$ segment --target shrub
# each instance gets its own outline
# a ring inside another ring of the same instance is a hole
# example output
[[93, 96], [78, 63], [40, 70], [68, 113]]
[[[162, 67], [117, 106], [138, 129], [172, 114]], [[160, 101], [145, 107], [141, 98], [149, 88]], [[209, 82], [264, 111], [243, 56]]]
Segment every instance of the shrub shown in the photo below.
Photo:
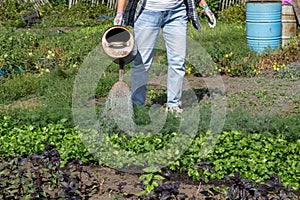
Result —
[[90, 26], [101, 25], [104, 23], [110, 23], [113, 18], [113, 11], [105, 6], [105, 4], [101, 4], [92, 6], [90, 4], [78, 3], [69, 8], [67, 4], [60, 4], [54, 7], [50, 7], [46, 4], [38, 9], [43, 19], [42, 23], [38, 24], [38, 26], [46, 27], [69, 26], [78, 26], [76, 27], [85, 26], [83, 27]]
[[37, 92], [37, 89], [39, 84], [39, 80], [35, 76], [29, 75], [17, 75], [15, 76], [10, 78], [6, 80], [1, 84], [0, 91], [1, 98], [0, 99], [0, 104], [7, 104], [8, 102], [12, 102], [19, 99], [33, 95]]
[[63, 4], [67, 4], [68, 1], [64, 0], [49, 0], [49, 3], [53, 6], [57, 6]]
[[26, 22], [25, 24], [21, 19], [21, 18], [20, 14], [24, 13], [28, 11], [32, 10], [33, 3], [15, 0], [4, 0], [0, 2], [0, 24], [9, 26], [22, 27], [26, 26]]
[[234, 4], [232, 5], [231, 5], [227, 8], [219, 12], [219, 17], [218, 19], [228, 23], [245, 23], [246, 21], [246, 9], [245, 4]]

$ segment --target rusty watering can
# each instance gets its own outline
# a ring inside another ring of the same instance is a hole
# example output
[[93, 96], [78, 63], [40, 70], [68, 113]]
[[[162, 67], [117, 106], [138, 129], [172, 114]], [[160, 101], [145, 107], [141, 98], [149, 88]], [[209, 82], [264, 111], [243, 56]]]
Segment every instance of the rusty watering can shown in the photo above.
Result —
[[136, 57], [137, 51], [135, 45], [134, 38], [130, 30], [125, 27], [121, 26], [112, 26], [105, 31], [102, 37], [102, 47], [104, 51], [115, 63], [119, 64], [119, 81], [115, 83], [112, 87], [113, 96], [120, 98], [120, 97], [124, 97], [129, 96], [130, 90], [127, 84], [123, 81], [125, 64], [130, 63]]
[[127, 64], [131, 62], [135, 57], [137, 53], [133, 36], [130, 30], [123, 26], [112, 26], [105, 31], [102, 37], [102, 46], [104, 51], [115, 63], [120, 64], [120, 63]]

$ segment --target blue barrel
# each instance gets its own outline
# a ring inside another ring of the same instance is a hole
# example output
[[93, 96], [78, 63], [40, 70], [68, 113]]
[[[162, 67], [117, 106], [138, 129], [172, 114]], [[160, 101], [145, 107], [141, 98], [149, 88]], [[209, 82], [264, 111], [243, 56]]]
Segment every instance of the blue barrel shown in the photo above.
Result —
[[254, 2], [246, 2], [246, 31], [247, 43], [250, 49], [258, 53], [264, 53], [266, 49], [275, 49], [281, 46], [281, 36], [282, 32], [281, 23], [282, 9], [282, 5], [281, 1], [279, 2], [258, 2], [252, 1]]

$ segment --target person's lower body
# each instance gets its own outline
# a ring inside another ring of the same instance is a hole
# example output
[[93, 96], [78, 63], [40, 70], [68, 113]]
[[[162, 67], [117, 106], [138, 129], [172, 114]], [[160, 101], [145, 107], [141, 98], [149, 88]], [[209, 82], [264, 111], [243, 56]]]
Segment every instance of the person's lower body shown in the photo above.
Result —
[[161, 28], [167, 50], [168, 66], [167, 91], [167, 107], [174, 108], [179, 108], [182, 94], [182, 88], [184, 79], [185, 71], [186, 42], [187, 30], [187, 22], [186, 9], [184, 3], [175, 9], [168, 11], [153, 11], [144, 9], [138, 18], [134, 25], [134, 35], [136, 44], [138, 51], [137, 57], [135, 58], [132, 70], [131, 82], [132, 98], [132, 104], [144, 105], [146, 97], [146, 90], [149, 72], [153, 59], [156, 44]]

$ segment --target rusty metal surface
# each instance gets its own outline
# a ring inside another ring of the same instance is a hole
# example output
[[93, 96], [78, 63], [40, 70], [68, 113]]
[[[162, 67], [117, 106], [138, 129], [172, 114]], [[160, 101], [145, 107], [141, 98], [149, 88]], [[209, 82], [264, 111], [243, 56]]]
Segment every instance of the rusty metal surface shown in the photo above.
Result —
[[295, 36], [296, 36], [297, 26], [297, 24], [295, 14], [292, 5], [282, 5], [282, 46], [283, 46], [287, 45], [291, 38]]
[[292, 4], [297, 18], [298, 24], [299, 26], [300, 24], [300, 0], [292, 0]]
[[128, 85], [124, 82], [123, 81], [119, 81], [117, 82], [112, 86], [112, 90], [111, 91], [114, 97], [117, 98], [128, 97], [126, 96], [130, 95], [130, 89]]
[[126, 64], [132, 61], [134, 58], [136, 54], [134, 39], [132, 33], [126, 28], [122, 26], [112, 26], [105, 31], [102, 37], [102, 47], [105, 53], [116, 63], [124, 62]]

